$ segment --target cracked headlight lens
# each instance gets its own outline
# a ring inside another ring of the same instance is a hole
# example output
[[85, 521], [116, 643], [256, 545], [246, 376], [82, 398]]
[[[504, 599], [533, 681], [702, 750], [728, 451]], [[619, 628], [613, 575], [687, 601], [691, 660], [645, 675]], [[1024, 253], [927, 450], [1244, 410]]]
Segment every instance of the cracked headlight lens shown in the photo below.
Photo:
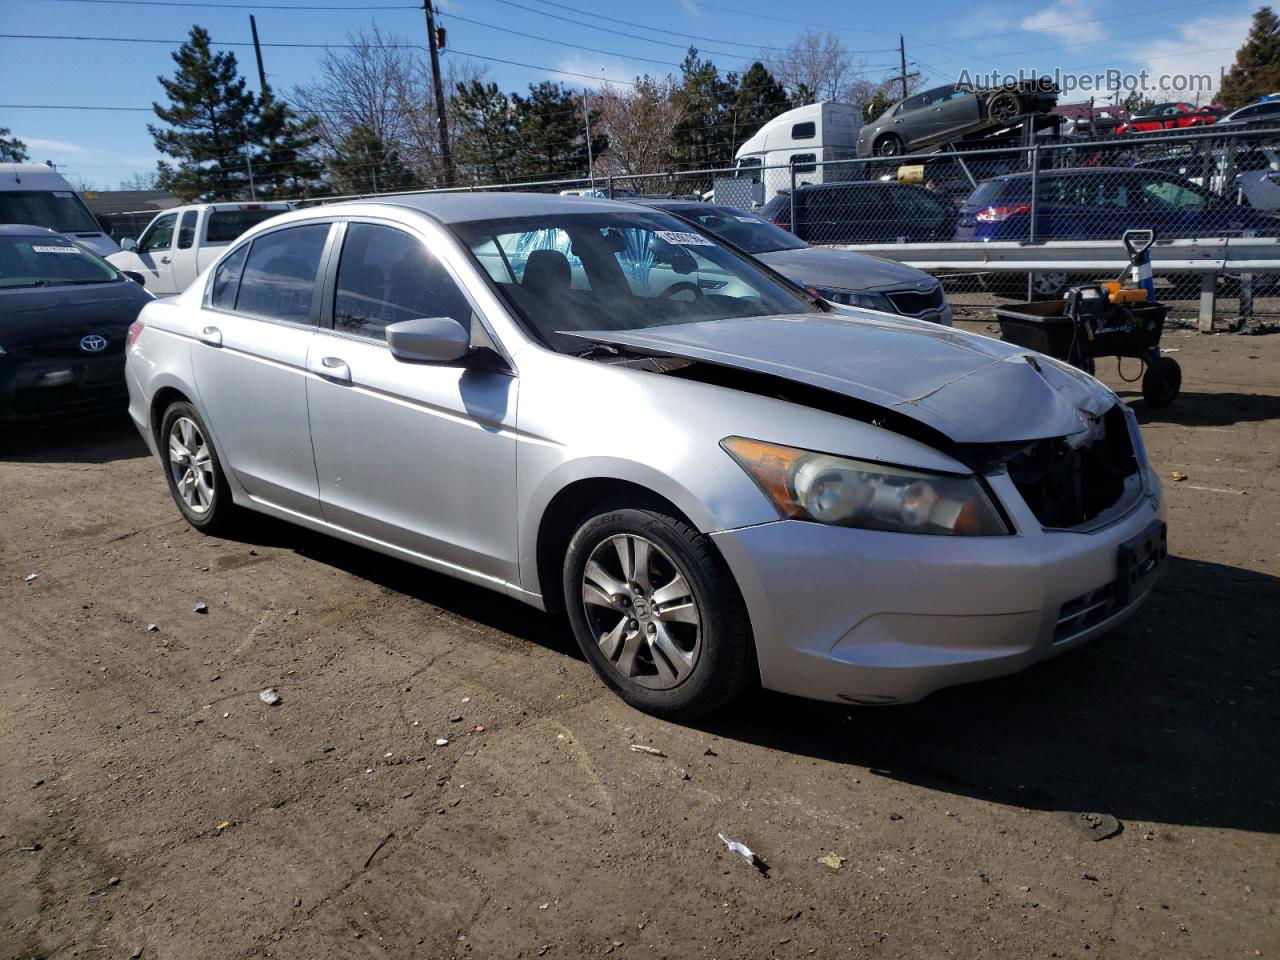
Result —
[[908, 533], [962, 536], [994, 536], [1011, 532], [977, 476], [954, 476], [847, 458], [738, 437], [728, 437], [721, 442], [723, 449], [744, 469], [784, 517], [834, 525]]

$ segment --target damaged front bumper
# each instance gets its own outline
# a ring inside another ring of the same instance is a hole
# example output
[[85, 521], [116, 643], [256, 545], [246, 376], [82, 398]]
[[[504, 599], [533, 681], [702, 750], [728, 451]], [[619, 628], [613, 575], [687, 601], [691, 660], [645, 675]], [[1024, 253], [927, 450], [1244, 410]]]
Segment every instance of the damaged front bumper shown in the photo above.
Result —
[[880, 532], [785, 520], [712, 534], [743, 592], [753, 628], [763, 686], [814, 699], [865, 704], [913, 702], [940, 688], [1016, 672], [1110, 630], [1131, 615], [1147, 598], [1154, 578], [1146, 577], [1136, 592], [1120, 582], [1124, 546], [1156, 529], [1163, 521], [1159, 482], [1143, 463], [1143, 493], [1105, 526], [1084, 530], [1043, 529], [1005, 474], [989, 478], [993, 489], [1009, 513], [1018, 532], [1004, 537], [943, 537]]

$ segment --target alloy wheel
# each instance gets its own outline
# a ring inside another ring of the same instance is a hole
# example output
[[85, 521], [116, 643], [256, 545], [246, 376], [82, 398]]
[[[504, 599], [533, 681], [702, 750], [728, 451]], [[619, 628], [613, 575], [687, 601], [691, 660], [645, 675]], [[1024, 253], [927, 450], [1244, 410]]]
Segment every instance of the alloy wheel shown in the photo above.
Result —
[[631, 534], [618, 534], [605, 539], [592, 550], [582, 576], [582, 597], [587, 622], [609, 667], [624, 679], [651, 689], [666, 690], [681, 684], [692, 673], [701, 652], [701, 616], [686, 575], [668, 553], [650, 540]]
[[214, 497], [214, 475], [211, 449], [195, 421], [188, 417], [179, 417], [171, 424], [168, 440], [169, 467], [178, 493], [186, 507], [195, 515], [204, 515], [212, 508]]

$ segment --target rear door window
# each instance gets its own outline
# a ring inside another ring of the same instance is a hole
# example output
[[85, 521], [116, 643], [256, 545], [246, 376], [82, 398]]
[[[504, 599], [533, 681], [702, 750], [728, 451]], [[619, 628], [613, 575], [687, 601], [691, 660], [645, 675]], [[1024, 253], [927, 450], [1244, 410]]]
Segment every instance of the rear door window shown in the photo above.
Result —
[[281, 214], [283, 210], [259, 210], [218, 210], [210, 213], [207, 220], [206, 233], [206, 242], [210, 244], [230, 243], [250, 228], [266, 220]]
[[196, 222], [198, 218], [198, 211], [190, 210], [183, 213], [178, 229], [177, 249], [188, 249], [193, 245], [196, 231]]
[[327, 222], [282, 229], [257, 238], [252, 242], [241, 280], [235, 310], [253, 316], [302, 324], [315, 323], [313, 307], [315, 303], [316, 281], [330, 226]]
[[249, 244], [245, 244], [225, 258], [215, 271], [210, 292], [210, 306], [224, 310], [233, 311]]

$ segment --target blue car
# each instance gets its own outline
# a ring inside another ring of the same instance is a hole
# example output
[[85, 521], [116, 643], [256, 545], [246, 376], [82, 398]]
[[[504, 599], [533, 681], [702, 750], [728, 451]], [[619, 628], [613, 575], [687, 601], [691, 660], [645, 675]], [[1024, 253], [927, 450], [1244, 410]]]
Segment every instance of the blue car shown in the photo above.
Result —
[[[1038, 185], [1036, 236], [1038, 240], [1117, 240], [1129, 229], [1153, 229], [1159, 239], [1239, 236], [1243, 235], [1280, 236], [1280, 218], [1231, 203], [1184, 178], [1159, 171], [1126, 167], [1041, 170]], [[954, 240], [1021, 241], [1031, 237], [1031, 172], [1001, 175], [981, 182], [960, 208]]]

